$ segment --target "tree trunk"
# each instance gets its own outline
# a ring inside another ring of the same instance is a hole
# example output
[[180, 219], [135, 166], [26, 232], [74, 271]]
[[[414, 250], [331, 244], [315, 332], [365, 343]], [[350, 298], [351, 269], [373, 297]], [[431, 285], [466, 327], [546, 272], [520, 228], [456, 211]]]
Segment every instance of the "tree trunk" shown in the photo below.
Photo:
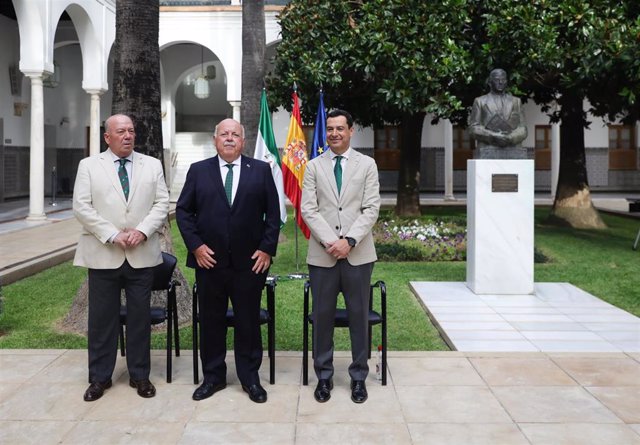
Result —
[[158, 158], [164, 165], [161, 119], [160, 86], [160, 68], [158, 34], [159, 30], [159, 0], [117, 0], [116, 5], [116, 41], [115, 39], [112, 114], [120, 113], [129, 115], [133, 120], [136, 132], [136, 151]]
[[[116, 38], [114, 50], [114, 60], [112, 114], [122, 113], [130, 116], [134, 123], [136, 134], [134, 151], [158, 158], [164, 164], [161, 119], [160, 88], [160, 66], [158, 36], [159, 24], [159, 0], [117, 0], [116, 5]], [[86, 334], [87, 328], [88, 288], [86, 280], [76, 295], [71, 308], [60, 327], [64, 331]], [[179, 322], [191, 321], [191, 293], [183, 275], [177, 267], [173, 277], [180, 283], [176, 290]], [[174, 251], [167, 220], [161, 238], [162, 249], [170, 253]], [[150, 304], [161, 306], [166, 303], [166, 292], [153, 292]], [[165, 329], [163, 324], [156, 329]]]
[[424, 111], [413, 114], [404, 114], [401, 125], [402, 143], [398, 184], [396, 212], [399, 216], [420, 216], [420, 170], [421, 148], [421, 138], [425, 115]]
[[593, 205], [587, 179], [584, 132], [585, 116], [582, 96], [568, 92], [564, 93], [559, 101], [561, 122], [560, 133], [560, 163], [557, 190], [550, 218], [551, 221], [576, 228], [602, 228], [606, 227], [599, 214]]
[[264, 78], [264, 63], [266, 44], [264, 8], [264, 0], [243, 1], [242, 10], [242, 92], [241, 118], [245, 131], [245, 137], [244, 154], [253, 157], [255, 147], [260, 114], [260, 101]]

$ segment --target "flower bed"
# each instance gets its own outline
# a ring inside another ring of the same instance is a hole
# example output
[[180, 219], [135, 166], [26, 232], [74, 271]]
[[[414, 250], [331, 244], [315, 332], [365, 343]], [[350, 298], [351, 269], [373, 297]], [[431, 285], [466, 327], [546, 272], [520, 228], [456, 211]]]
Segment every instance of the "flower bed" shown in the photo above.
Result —
[[405, 219], [397, 218], [389, 219], [382, 217], [374, 227], [373, 234], [379, 259], [383, 261], [464, 261], [466, 257], [466, 225], [463, 219], [454, 217], [445, 219], [441, 218]]

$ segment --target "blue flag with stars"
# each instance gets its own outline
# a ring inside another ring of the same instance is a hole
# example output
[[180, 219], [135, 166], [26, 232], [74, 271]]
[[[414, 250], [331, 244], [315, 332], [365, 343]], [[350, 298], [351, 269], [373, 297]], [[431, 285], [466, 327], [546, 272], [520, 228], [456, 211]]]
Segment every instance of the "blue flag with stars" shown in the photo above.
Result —
[[313, 137], [312, 152], [311, 150], [310, 160], [324, 153], [328, 148], [326, 141], [326, 113], [324, 105], [323, 94], [321, 89], [318, 108]]

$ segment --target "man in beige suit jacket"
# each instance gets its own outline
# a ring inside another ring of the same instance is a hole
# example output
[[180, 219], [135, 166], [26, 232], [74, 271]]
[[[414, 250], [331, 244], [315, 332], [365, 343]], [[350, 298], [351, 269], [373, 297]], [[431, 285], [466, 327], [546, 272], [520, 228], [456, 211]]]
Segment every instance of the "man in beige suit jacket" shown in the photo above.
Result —
[[351, 380], [351, 398], [356, 403], [363, 403], [368, 397], [365, 382], [368, 372], [368, 311], [370, 282], [374, 263], [377, 259], [371, 230], [378, 218], [380, 203], [378, 171], [374, 160], [353, 150], [350, 146], [350, 140], [353, 133], [353, 119], [347, 111], [333, 110], [327, 114], [327, 140], [330, 150], [310, 161], [306, 168], [303, 183], [301, 213], [311, 232], [307, 257], [313, 301], [314, 331], [314, 368], [319, 382], [313, 395], [318, 402], [328, 402], [333, 384], [333, 334], [335, 313], [338, 293], [343, 293], [348, 313], [352, 353], [352, 362], [349, 368]]
[[127, 364], [131, 385], [143, 397], [153, 397], [156, 389], [149, 380], [150, 362], [150, 297], [154, 266], [162, 262], [159, 233], [168, 215], [169, 199], [161, 163], [155, 158], [134, 152], [135, 131], [131, 119], [124, 115], [115, 115], [106, 120], [104, 137], [110, 148], [104, 152], [84, 159], [79, 164], [74, 190], [73, 203], [74, 214], [83, 227], [76, 251], [74, 265], [88, 267], [89, 287], [88, 348], [89, 360], [89, 386], [84, 395], [85, 402], [99, 399], [112, 384], [111, 377], [116, 363], [121, 288], [125, 289], [127, 309]]

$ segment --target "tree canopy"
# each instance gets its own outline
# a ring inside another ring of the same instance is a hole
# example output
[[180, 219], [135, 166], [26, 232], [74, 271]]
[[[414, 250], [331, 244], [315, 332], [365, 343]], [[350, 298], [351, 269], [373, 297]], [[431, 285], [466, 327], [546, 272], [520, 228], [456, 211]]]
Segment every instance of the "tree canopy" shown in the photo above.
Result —
[[[556, 216], [573, 220], [573, 216], [559, 211], [560, 207], [575, 207], [585, 226], [597, 226], [599, 218], [591, 203], [586, 172], [584, 130], [589, 124], [586, 111], [612, 121], [620, 117], [632, 122], [639, 117], [637, 93], [640, 89], [640, 4], [633, 0], [612, 3], [607, 0], [537, 0], [526, 2], [515, 0], [446, 0], [435, 2], [415, 0], [380, 0], [332, 1], [292, 0], [281, 14], [282, 41], [278, 48], [275, 71], [270, 78], [271, 100], [290, 109], [290, 89], [296, 81], [303, 100], [303, 120], [313, 122], [319, 86], [324, 88], [326, 106], [344, 108], [352, 112], [357, 122], [363, 125], [401, 124], [404, 136], [398, 188], [398, 210], [402, 213], [415, 213], [418, 207], [421, 121], [427, 113], [435, 119], [448, 118], [457, 123], [465, 123], [473, 98], [484, 92], [484, 82], [491, 68], [504, 68], [509, 74], [512, 92], [526, 100], [531, 97], [549, 115], [552, 122], [561, 122], [561, 168], [555, 211]], [[583, 108], [586, 99], [591, 108]]]
[[451, 93], [448, 87], [453, 83], [466, 83], [467, 51], [458, 43], [463, 39], [468, 21], [467, 0], [446, 0], [435, 2], [397, 0], [347, 1], [342, 2], [294, 0], [281, 13], [282, 41], [278, 48], [275, 76], [271, 77], [269, 85], [272, 92], [272, 99], [290, 109], [290, 89], [296, 81], [303, 100], [302, 114], [305, 121], [313, 122], [319, 87], [324, 88], [326, 106], [348, 109], [359, 124], [379, 126], [385, 123], [400, 123], [405, 129], [405, 143], [398, 189], [398, 213], [419, 213], [419, 177], [420, 137], [426, 112], [443, 115], [462, 107], [461, 101]]

